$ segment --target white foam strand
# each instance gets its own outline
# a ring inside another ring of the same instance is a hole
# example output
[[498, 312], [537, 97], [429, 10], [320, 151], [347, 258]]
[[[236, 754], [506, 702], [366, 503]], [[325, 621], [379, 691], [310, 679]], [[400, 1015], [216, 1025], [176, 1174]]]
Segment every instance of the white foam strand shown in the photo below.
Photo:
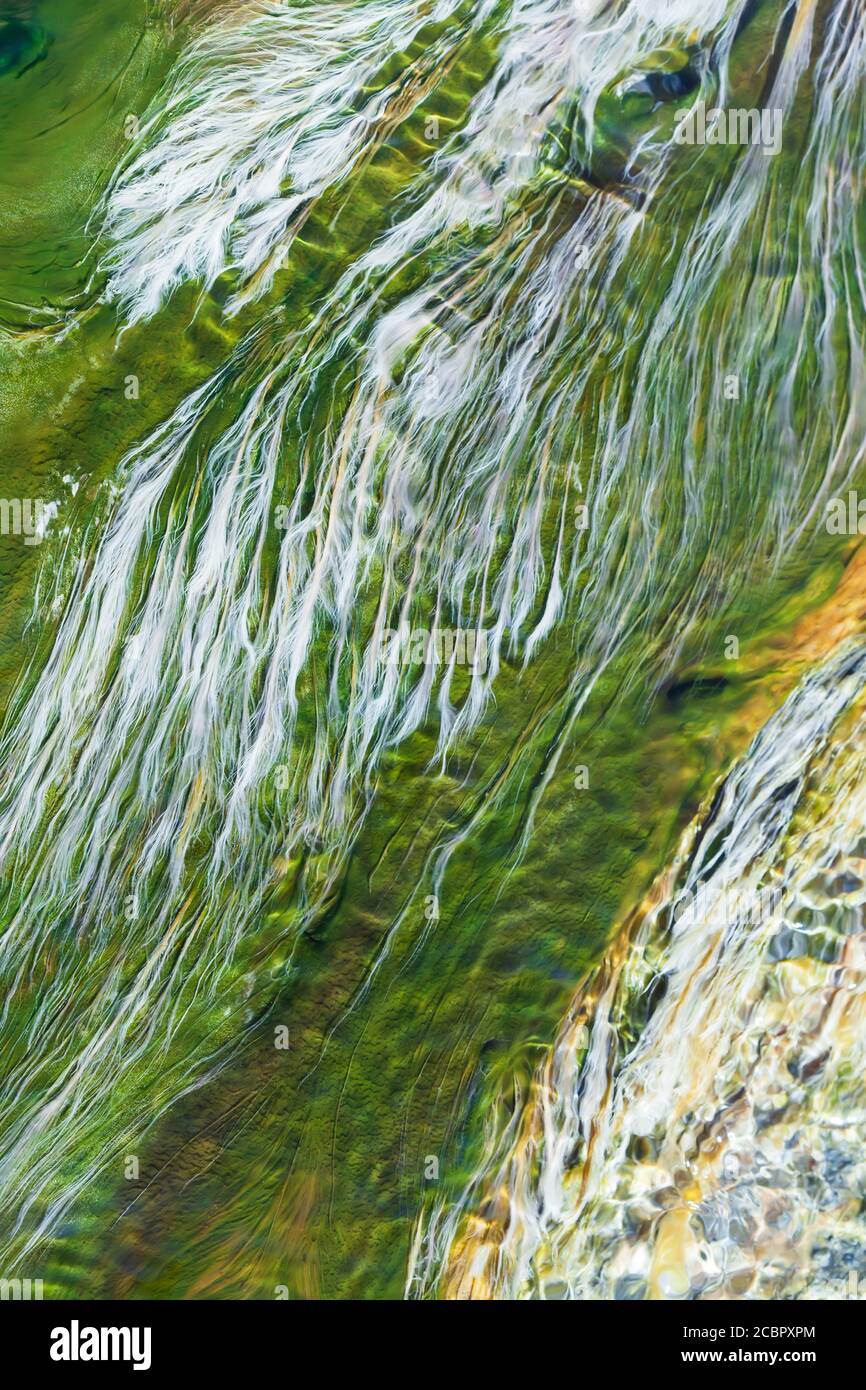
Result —
[[[361, 96], [389, 56], [409, 46], [423, 25], [438, 23], [454, 15], [458, 0], [375, 1], [362, 7], [340, 2], [315, 11], [294, 5], [262, 4], [239, 24], [231, 16], [207, 27], [180, 63], [170, 86], [142, 129], [140, 146], [110, 187], [103, 206], [106, 229], [115, 246], [104, 263], [109, 272], [108, 296], [121, 302], [129, 323], [152, 315], [176, 286], [191, 278], [209, 287], [231, 265], [246, 282], [291, 240], [291, 226], [300, 211], [326, 189], [339, 183], [373, 144], [386, 106], [400, 89], [396, 81], [362, 103]], [[267, 288], [278, 266], [272, 265], [258, 292]]]
[[[528, 491], [521, 472], [530, 403], [539, 398], [575, 294], [574, 237], [567, 235], [535, 266], [517, 228], [509, 233], [523, 282], [515, 316], [531, 328], [518, 352], [509, 352], [508, 281], [491, 276], [477, 293], [476, 321], [457, 328], [448, 313], [448, 292], [461, 293], [461, 266], [452, 266], [396, 308], [371, 318], [355, 404], [313, 456], [315, 502], [304, 517], [295, 491], [277, 570], [286, 591], [262, 618], [262, 544], [270, 514], [282, 432], [313, 373], [371, 317], [369, 287], [422, 241], [417, 212], [396, 227], [342, 279], [321, 314], [334, 327], [319, 363], [310, 353], [297, 382], [264, 381], [202, 465], [201, 478], [214, 497], [199, 535], [192, 535], [193, 513], [156, 535], [156, 512], [188, 467], [198, 420], [226, 378], [197, 393], [130, 461], [128, 483], [88, 574], [82, 569], [47, 668], [9, 747], [17, 774], [0, 816], [0, 841], [7, 855], [25, 859], [40, 831], [48, 791], [66, 787], [43, 865], [31, 872], [25, 906], [4, 939], [4, 951], [24, 949], [18, 932], [29, 910], [48, 932], [47, 904], [73, 904], [77, 921], [110, 919], [130, 865], [109, 863], [114, 844], [127, 837], [135, 880], [144, 886], [168, 855], [173, 893], [181, 897], [187, 848], [215, 812], [221, 822], [205, 874], [212, 904], [228, 890], [233, 855], [243, 846], [238, 876], [254, 896], [268, 884], [272, 859], [322, 835], [338, 862], [353, 833], [360, 775], [369, 789], [384, 751], [409, 736], [426, 719], [437, 690], [431, 667], [413, 681], [376, 660], [403, 549], [416, 549], [412, 578], [401, 598], [401, 621], [424, 599], [433, 613], [455, 612], [466, 627], [494, 615], [489, 670], [474, 672], [462, 706], [440, 697], [438, 758], [477, 724], [491, 696], [508, 630], [528, 617], [546, 573], [539, 536], [556, 480], [546, 466]], [[524, 75], [546, 123], [556, 95], [573, 83], [601, 8], [546, 5], [515, 6], [497, 73], [471, 109], [465, 133], [432, 168], [439, 185], [425, 204], [428, 237], [461, 224], [472, 206], [493, 222], [531, 173], [524, 153], [507, 150], [494, 197], [472, 198], [504, 138], [506, 112]], [[174, 214], [124, 232], [114, 272], [136, 267], [142, 281], [112, 284], [136, 314], [151, 312], [173, 283], [189, 275], [209, 282], [228, 262], [209, 240], [213, 226], [244, 225], [247, 197], [208, 160], [211, 115], [203, 102], [200, 127], [181, 110], [163, 130], [207, 176], [193, 193], [176, 177]], [[624, 570], [615, 559], [615, 533], [558, 556], [543, 631], [563, 620], [582, 569], [592, 573], [579, 610], [600, 623], [599, 650], [613, 653], [627, 625], [625, 614], [653, 579], [644, 548]], [[377, 565], [383, 575], [372, 635], [345, 706], [331, 680], [328, 721], [318, 719], [312, 747], [297, 742], [298, 687], [315, 641], [330, 633], [332, 670], [351, 660], [352, 615]], [[600, 39], [588, 81], [601, 91], [606, 76], [660, 38], [669, 6], [628, 5]], [[613, 414], [605, 424], [590, 480], [596, 499], [614, 498], [635, 460], [639, 404], [624, 425]], [[598, 254], [622, 255], [640, 225], [640, 214], [603, 197], [594, 204]], [[293, 774], [281, 831], [259, 823], [258, 792], [281, 759]], [[238, 52], [250, 53], [248, 36], [217, 36], [216, 70], [207, 72], [207, 37], [191, 59], [218, 91]], [[294, 152], [307, 140], [328, 179], [336, 177], [330, 155], [313, 134], [330, 115], [324, 106], [288, 142]], [[231, 118], [218, 143], [249, 172], [254, 156], [228, 95]], [[207, 945], [205, 960], [227, 959], [243, 921], [235, 906]], [[153, 543], [156, 556], [134, 621], [125, 618], [136, 560]], [[116, 184], [108, 226], [121, 232], [127, 188], [147, 191], [150, 166]], [[605, 272], [601, 263], [578, 301], [589, 328], [603, 324], [592, 296]], [[178, 904], [172, 896], [147, 930], [158, 944]], [[461, 427], [461, 452], [453, 459], [445, 452], [449, 425]], [[156, 124], [154, 167], [171, 167]], [[402, 347], [411, 359], [399, 387], [392, 374]], [[496, 545], [510, 528], [514, 539], [501, 566]], [[291, 47], [282, 10], [270, 18]], [[121, 666], [105, 691], [111, 659], [119, 650]], [[340, 67], [341, 94], [359, 80]], [[333, 56], [333, 33], [324, 42], [323, 72]], [[80, 846], [88, 846], [82, 869], [69, 873]], [[420, 535], [416, 494], [429, 512]], [[541, 34], [541, 61], [530, 40], [534, 25]], [[226, 201], [205, 216], [212, 195]], [[520, 499], [513, 517], [508, 503], [516, 488]], [[722, 23], [723, 6], [703, 20]], [[243, 271], [266, 252], [260, 244]], [[153, 276], [155, 259], [170, 278]]]
[[[489, 1297], [537, 1297], [541, 1275], [566, 1284], [571, 1298], [611, 1297], [604, 1271], [626, 1240], [609, 1213], [628, 1199], [629, 1152], [634, 1137], [664, 1135], [670, 1148], [687, 1110], [710, 1116], [722, 1103], [714, 1097], [714, 1079], [727, 1073], [741, 1028], [759, 1058], [765, 1050], [772, 1059], [747, 1082], [753, 1095], [769, 1094], [778, 1083], [774, 1069], [796, 1053], [794, 1040], [777, 1060], [767, 1028], [774, 1017], [768, 985], [767, 944], [820, 867], [834, 864], [841, 846], [854, 844], [866, 829], [866, 759], [859, 727], [829, 760], [824, 754], [839, 718], [862, 697], [866, 671], [863, 649], [844, 650], [803, 682], [759, 736], [725, 784], [721, 800], [710, 818], [687, 831], [662, 895], [606, 974], [603, 987], [578, 998], [547, 1061], [540, 1066], [527, 1106], [519, 1106], [505, 1135], [491, 1134], [486, 1155], [467, 1190], [453, 1207], [438, 1206], [417, 1229], [407, 1293], [428, 1293], [448, 1271], [449, 1260], [461, 1260], [463, 1297], [474, 1277]], [[792, 815], [800, 802], [807, 773], [819, 765], [841, 790], [824, 818], [791, 836]], [[508, 1192], [510, 1215], [495, 1246], [479, 1236], [465, 1252], [460, 1244], [466, 1220], [488, 1193]], [[828, 1079], [814, 1099], [814, 1124], [833, 1117], [825, 1099], [846, 1067], [857, 1076], [857, 1061], [824, 1022], [814, 1053], [831, 1043]], [[665, 993], [628, 1052], [618, 1041], [622, 1009], [663, 975]], [[787, 1018], [792, 1037], [811, 1038], [828, 992], [819, 983], [791, 996]], [[853, 937], [846, 947], [852, 989], [863, 991], [862, 938]], [[577, 1023], [587, 998], [590, 1002], [588, 1047], [579, 1061]], [[755, 912], [759, 884], [773, 883], [773, 909]], [[860, 1144], [865, 1116], [855, 1112], [843, 1122]], [[800, 1197], [803, 1223], [816, 1219], [805, 1188]], [[746, 1133], [730, 1139], [730, 1152], [745, 1152], [750, 1141]], [[640, 1249], [629, 1267], [646, 1268], [647, 1254]], [[580, 1144], [585, 1155], [575, 1173], [571, 1156]], [[695, 911], [678, 912], [688, 894], [695, 899]], [[666, 912], [674, 912], [667, 935], [660, 922]], [[782, 877], [777, 860], [784, 846]]]

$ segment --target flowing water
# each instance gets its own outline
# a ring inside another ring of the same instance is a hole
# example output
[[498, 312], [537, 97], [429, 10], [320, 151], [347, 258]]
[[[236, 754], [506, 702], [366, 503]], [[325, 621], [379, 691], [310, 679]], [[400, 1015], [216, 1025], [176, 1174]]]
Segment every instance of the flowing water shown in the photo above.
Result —
[[[48, 299], [25, 266], [4, 301], [10, 372], [63, 379], [96, 457], [54, 470], [46, 541], [21, 582], [32, 603], [30, 663], [8, 705], [0, 811], [2, 1025], [0, 1227], [3, 1268], [24, 1266], [196, 1090], [217, 1087], [304, 976], [304, 944], [339, 917], [359, 858], [372, 881], [396, 816], [410, 845], [357, 963], [332, 958], [325, 1022], [301, 1082], [324, 1066], [338, 1031], [374, 1019], [380, 983], [417, 968], [450, 896], [470, 923], [460, 866], [498, 835], [494, 901], [517, 880], [581, 745], [600, 727], [628, 744], [679, 671], [718, 661], [725, 635], [766, 626], [756, 595], [774, 612], [841, 555], [824, 530], [825, 507], [863, 474], [866, 409], [862, 177], [866, 16], [859, 3], [699, 0], [356, 0], [327, 4], [145, 6], [133, 52], [145, 43], [132, 122], [110, 83], [115, 159], [97, 172]], [[835, 1240], [859, 1269], [856, 1220], [858, 925], [861, 786], [855, 720], [861, 681], [860, 649], [845, 647], [804, 677], [725, 779], [643, 911], [599, 925], [592, 948], [572, 942], [568, 976], [613, 928], [613, 945], [581, 992], [532, 1088], [466, 1183], [423, 1205], [410, 1264], [409, 1292], [677, 1297], [779, 1284], [796, 1292], [839, 1277]], [[781, 147], [680, 144], [675, 129], [691, 102], [780, 112]], [[72, 62], [74, 40], [50, 3], [20, 7], [33, 63]], [[452, 641], [425, 663], [393, 660], [393, 633], [471, 633], [473, 662]], [[771, 913], [751, 927], [750, 894], [765, 879], [778, 889]], [[86, 397], [93, 375], [114, 379], [112, 407]], [[8, 65], [25, 64], [23, 30], [10, 30]], [[401, 1215], [407, 1256], [419, 1195]], [[700, 878], [699, 911], [674, 911]]]
[[864, 803], [866, 772], [861, 726], [866, 653], [861, 645], [844, 652], [807, 678], [765, 727], [683, 840], [678, 855], [577, 996], [523, 1108], [516, 1108], [508, 1130], [491, 1139], [490, 1151], [458, 1207], [421, 1229], [409, 1289], [424, 1291], [440, 1279], [453, 1296], [588, 1298], [843, 1298], [866, 1266], [862, 1221], [864, 1110]]

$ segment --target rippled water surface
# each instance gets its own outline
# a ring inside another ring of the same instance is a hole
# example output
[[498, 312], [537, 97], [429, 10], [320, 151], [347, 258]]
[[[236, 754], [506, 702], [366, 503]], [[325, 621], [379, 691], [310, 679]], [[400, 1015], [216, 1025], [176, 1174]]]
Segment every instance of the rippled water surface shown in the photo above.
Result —
[[3, 422], [0, 649], [4, 781], [0, 787], [0, 1270], [43, 1278], [53, 1297], [706, 1299], [841, 1298], [866, 1267], [863, 1054], [866, 755], [862, 729], [866, 584], [858, 506], [866, 443], [863, 184], [866, 18], [858, 0], [344, 0], [331, 3], [23, 0], [0, 6], [0, 412]]

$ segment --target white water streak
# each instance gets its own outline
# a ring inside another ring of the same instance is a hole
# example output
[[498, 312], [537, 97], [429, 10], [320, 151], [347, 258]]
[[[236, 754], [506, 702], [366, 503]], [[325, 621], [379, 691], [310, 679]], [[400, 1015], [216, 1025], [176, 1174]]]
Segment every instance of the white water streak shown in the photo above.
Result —
[[[719, 392], [718, 360], [735, 363], [771, 406], [814, 328], [815, 300], [803, 261], [792, 281], [767, 277], [713, 339], [709, 328], [735, 261], [759, 245], [769, 205], [782, 254], [800, 255], [800, 231], [778, 217], [808, 186], [813, 215], [811, 255], [861, 268], [853, 214], [838, 189], [816, 185], [818, 160], [835, 159], [842, 121], [863, 122], [851, 85], [865, 65], [862, 22], [826, 39], [828, 71], [843, 41], [848, 55], [833, 109], [817, 104], [810, 149], [791, 182], [780, 162], [747, 156], [711, 204], [701, 232], [660, 247], [652, 202], [663, 197], [671, 146], [640, 138], [642, 211], [628, 198], [538, 179], [543, 131], [572, 98], [590, 125], [604, 89], [623, 67], [687, 29], [727, 50], [743, 6], [638, 0], [617, 6], [518, 0], [501, 22], [499, 60], [455, 136], [424, 170], [382, 237], [343, 271], [303, 333], [280, 339], [270, 315], [224, 367], [121, 465], [116, 501], [102, 536], [74, 572], [52, 654], [3, 745], [9, 776], [0, 805], [0, 849], [14, 886], [0, 958], [13, 985], [41, 982], [59, 927], [75, 932], [88, 985], [68, 1066], [18, 1057], [4, 1079], [3, 1099], [21, 1104], [29, 1067], [51, 1078], [15, 1127], [3, 1169], [13, 1204], [49, 1180], [59, 1114], [74, 1134], [118, 1077], [167, 1044], [186, 1009], [217, 998], [244, 928], [282, 865], [305, 861], [301, 910], [327, 897], [372, 795], [383, 756], [438, 711], [440, 760], [483, 719], [506, 661], [531, 656], [561, 627], [575, 646], [569, 728], [600, 671], [640, 627], [674, 660], [697, 616], [746, 583], [759, 557], [781, 558], [818, 489], [855, 467], [851, 421], [862, 358], [850, 276], [834, 300], [852, 341], [846, 381], [825, 338], [823, 391], [796, 430], [800, 468], [776, 468], [766, 423], [749, 408], [734, 414]], [[493, 11], [379, 2], [362, 8], [263, 6], [240, 26], [221, 22], [194, 45], [108, 195], [109, 286], [131, 322], [153, 313], [185, 278], [207, 287], [231, 268], [244, 294], [270, 285], [295, 219], [374, 147], [401, 95], [400, 78], [374, 88], [380, 63], [409, 45], [427, 20], [446, 26], [412, 76], [408, 110], [440, 60]], [[468, 675], [458, 699], [454, 665], [412, 676], [378, 660], [385, 628], [440, 624], [489, 630], [489, 665]], [[810, 43], [802, 24], [786, 50], [770, 101], [791, 110]], [[119, 940], [143, 962], [131, 986], [102, 954]], [[392, 277], [424, 251], [437, 268], [396, 296]], [[74, 989], [62, 971], [42, 982], [46, 1018]], [[312, 428], [300, 423], [322, 391], [340, 402]], [[589, 500], [591, 529], [574, 529], [573, 503]], [[535, 791], [534, 809], [563, 752], [561, 739]], [[658, 270], [674, 259], [671, 287], [654, 298]], [[129, 895], [144, 905], [131, 928], [119, 916]], [[645, 318], [626, 288], [646, 283]], [[207, 427], [230, 403], [233, 423]], [[170, 986], [183, 978], [188, 989], [181, 1007]], [[444, 860], [480, 812], [443, 848]], [[470, 251], [451, 235], [473, 229]], [[275, 793], [274, 767], [288, 770]]]
[[[511, 1298], [846, 1297], [848, 1269], [866, 1266], [866, 1232], [857, 1220], [866, 1122], [864, 1015], [866, 1011], [866, 883], [863, 878], [866, 825], [866, 756], [861, 725], [866, 656], [861, 646], [840, 653], [801, 684], [762, 731], [685, 840], [650, 909], [612, 948], [597, 975], [578, 995], [550, 1055], [504, 1134], [491, 1133], [486, 1154], [467, 1189], [452, 1207], [441, 1205], [417, 1231], [407, 1292], [421, 1295], [435, 1288], [455, 1297]], [[854, 729], [837, 728], [841, 715], [856, 709]]]

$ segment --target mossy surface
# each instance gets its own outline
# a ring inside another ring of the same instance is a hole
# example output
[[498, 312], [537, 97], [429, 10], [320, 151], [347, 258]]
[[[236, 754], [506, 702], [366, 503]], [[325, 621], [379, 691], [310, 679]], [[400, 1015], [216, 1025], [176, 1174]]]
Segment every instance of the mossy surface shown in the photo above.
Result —
[[[52, 1297], [271, 1298], [284, 1285], [292, 1297], [400, 1297], [414, 1221], [430, 1181], [457, 1192], [478, 1159], [486, 1114], [530, 1078], [539, 1048], [548, 1045], [577, 983], [598, 959], [618, 920], [645, 892], [713, 784], [756, 731], [756, 705], [774, 708], [798, 674], [787, 643], [795, 624], [828, 603], [843, 573], [843, 548], [828, 538], [700, 625], [674, 676], [659, 687], [632, 684], [638, 648], [629, 649], [600, 679], [541, 803], [526, 854], [517, 853], [534, 783], [542, 775], [575, 657], [567, 635], [555, 636], [528, 667], [506, 666], [499, 675], [495, 704], [444, 773], [435, 771], [432, 723], [394, 750], [379, 773], [374, 803], [333, 900], [292, 950], [285, 939], [292, 908], [291, 873], [248, 925], [233, 983], [247, 1030], [237, 1055], [206, 1085], [185, 1095], [144, 1134], [124, 1136], [141, 1169], [131, 1181], [114, 1162], [91, 1182], [42, 1254], [40, 1272]], [[496, 57], [493, 36], [468, 44], [436, 93], [435, 108], [422, 106], [353, 177], [352, 197], [336, 191], [315, 207], [266, 300], [225, 318], [231, 275], [202, 300], [197, 286], [183, 286], [156, 319], [118, 336], [116, 310], [99, 301], [88, 216], [124, 150], [126, 116], [144, 110], [171, 62], [174, 42], [141, 0], [45, 0], [14, 15], [0, 6], [0, 170], [16, 196], [0, 200], [0, 425], [5, 441], [0, 492], [55, 501], [72, 551], [105, 505], [106, 487], [120, 459], [217, 368], [246, 333], [271, 313], [274, 336], [308, 324], [325, 287], [388, 227], [392, 207], [434, 148], [425, 131], [430, 115], [455, 130]], [[571, 176], [617, 184], [629, 149], [661, 99], [688, 100], [690, 55], [686, 48], [654, 54], [603, 99], [591, 169], [576, 170], [581, 141], [563, 120], [533, 198], [555, 184], [564, 220], [580, 211], [580, 190], [566, 191]], [[32, 606], [42, 549], [0, 539], [0, 692], [5, 703], [27, 662], [50, 645], [53, 617]], [[468, 830], [448, 867], [436, 917], [425, 915], [431, 853], [443, 836]], [[764, 52], [772, 6], [763, 6], [732, 70], [746, 91]], [[491, 786], [519, 754], [523, 769], [504, 805], [484, 813]], [[389, 289], [397, 294], [425, 272], [422, 262], [408, 267]], [[664, 228], [658, 228], [658, 277], [668, 274]], [[709, 180], [726, 155], [709, 151], [700, 176]], [[727, 661], [723, 643], [730, 632], [739, 636], [739, 658]], [[705, 189], [695, 181], [681, 195], [697, 209]], [[290, 1047], [274, 1048], [274, 1028], [288, 1027]], [[574, 785], [577, 766], [589, 768], [589, 787]], [[131, 375], [140, 385], [135, 400], [125, 390]]]

